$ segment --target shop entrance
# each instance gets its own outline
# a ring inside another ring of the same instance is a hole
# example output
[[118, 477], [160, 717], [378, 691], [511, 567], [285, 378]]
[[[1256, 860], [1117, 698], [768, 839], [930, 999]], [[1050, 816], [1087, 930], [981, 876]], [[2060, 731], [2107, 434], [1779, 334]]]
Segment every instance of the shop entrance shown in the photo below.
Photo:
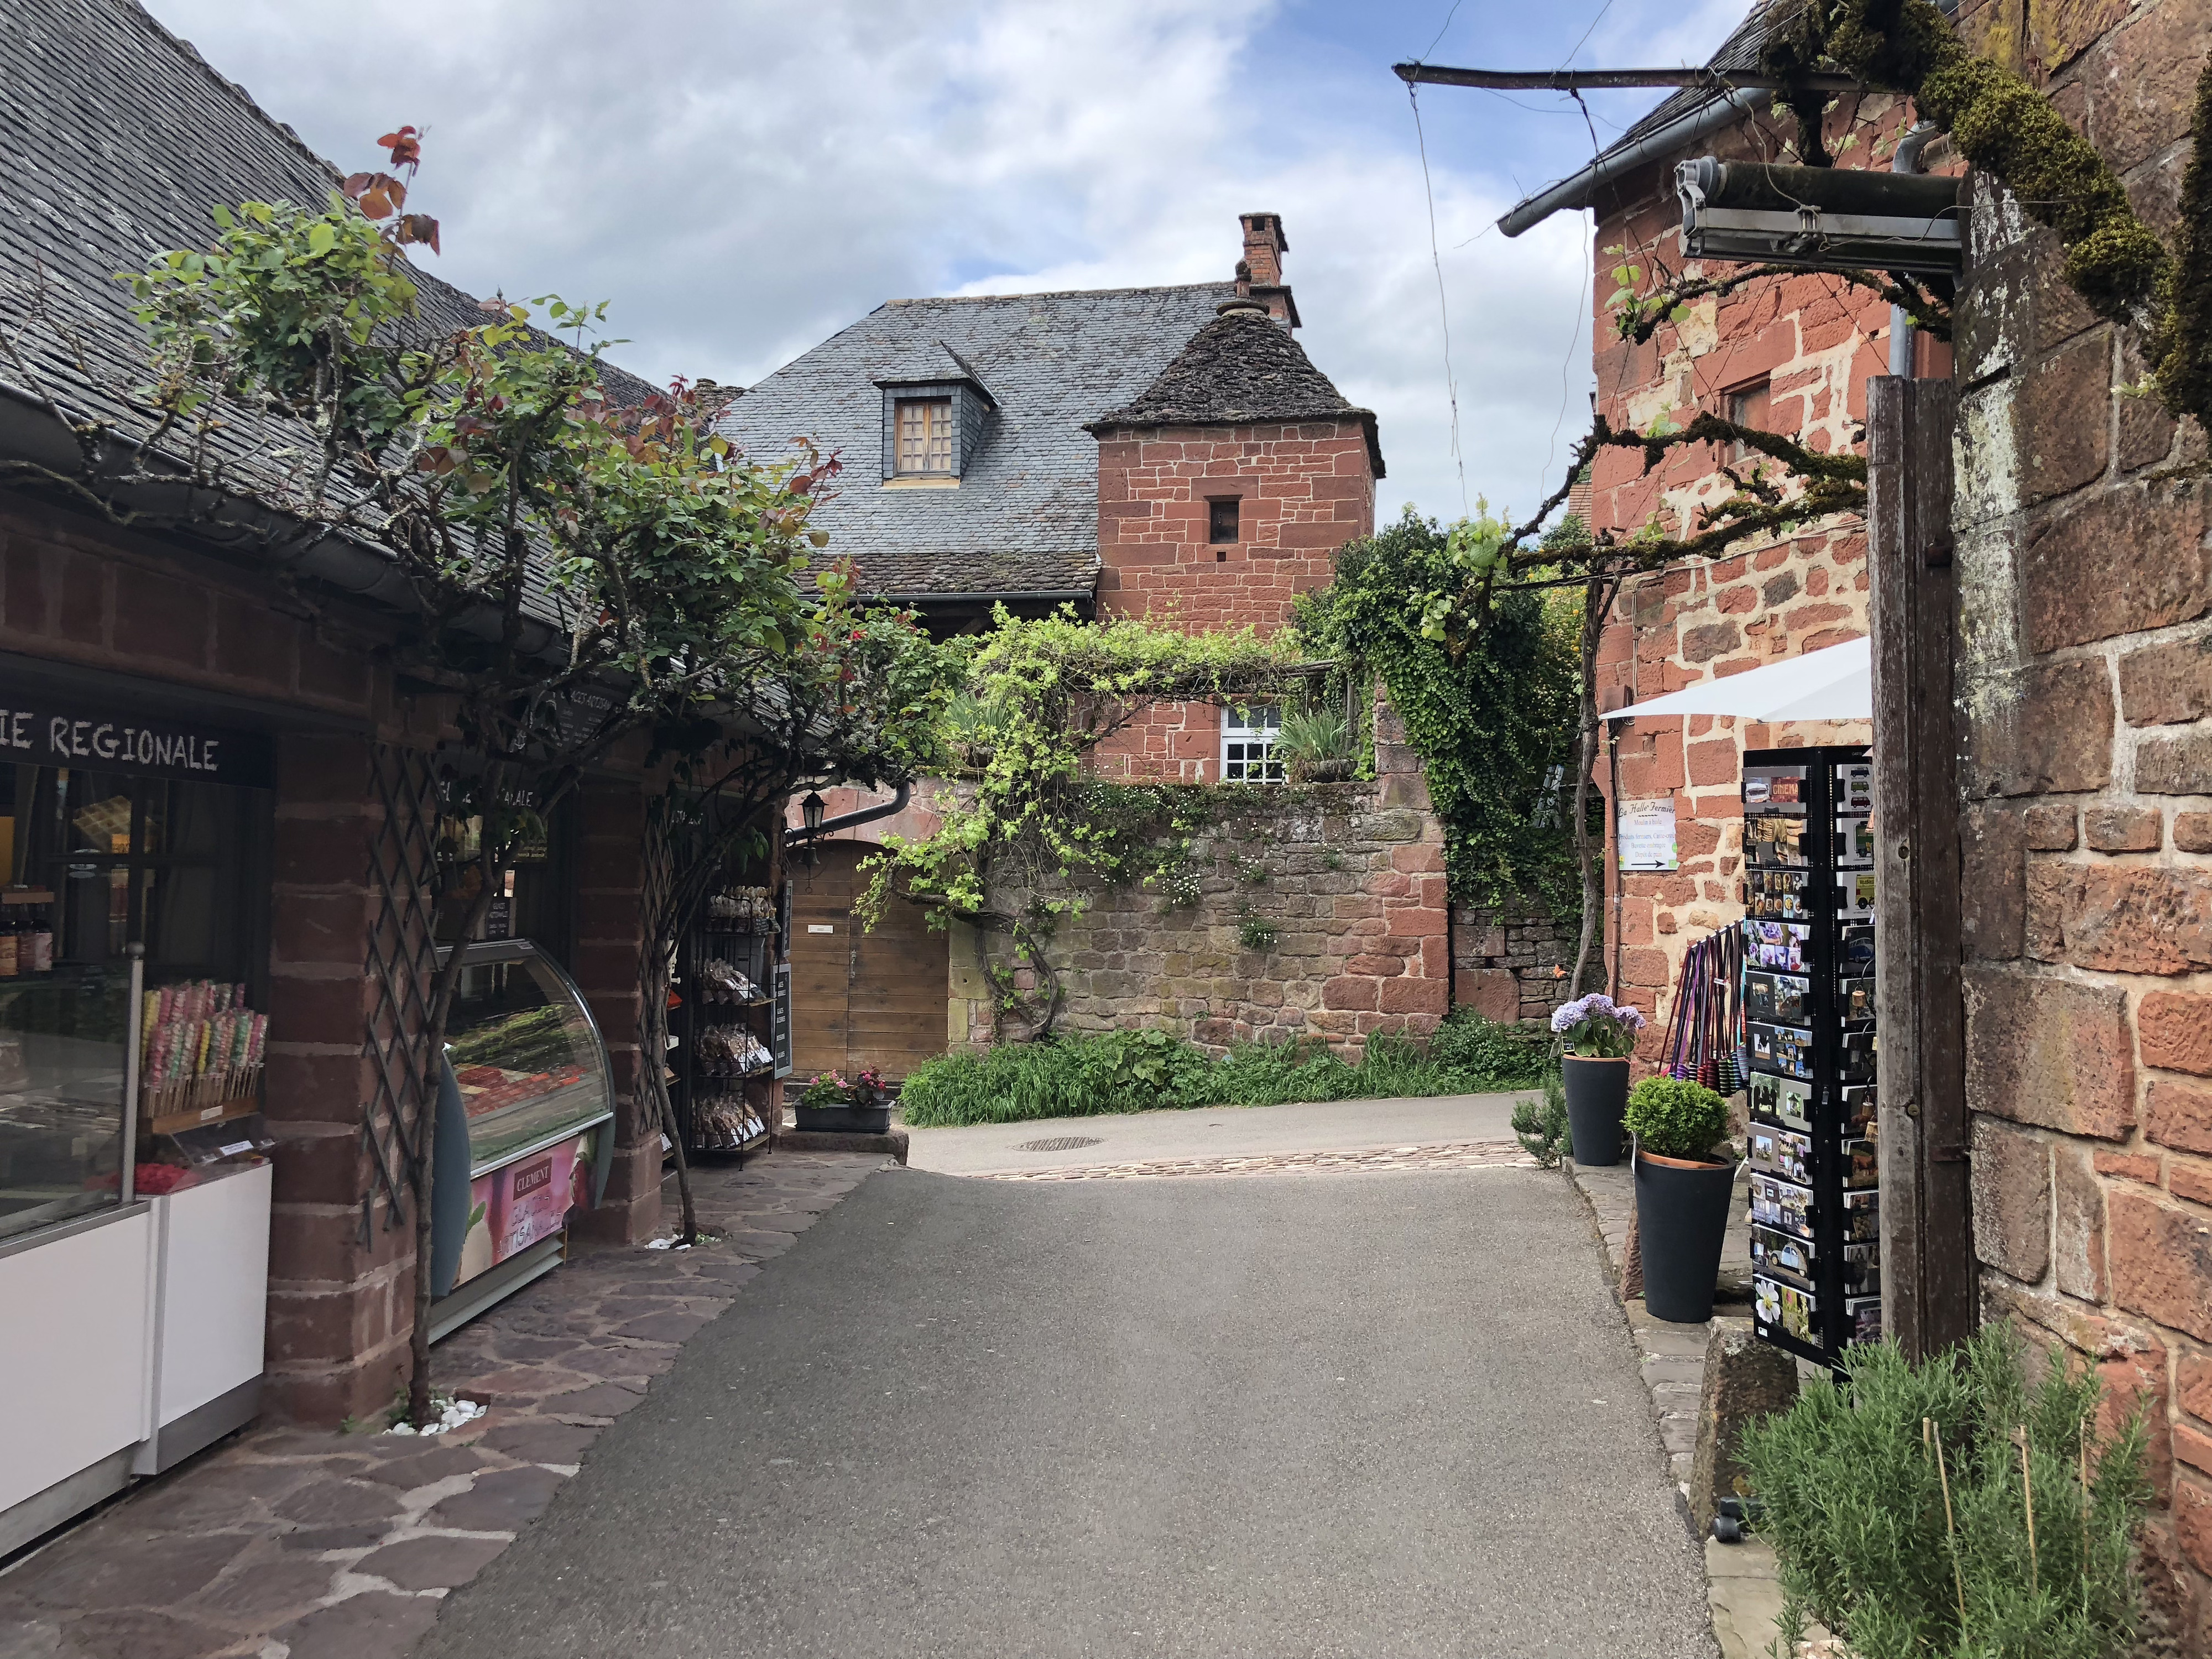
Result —
[[793, 933], [790, 947], [795, 1076], [801, 1080], [822, 1072], [876, 1068], [888, 1080], [902, 1080], [920, 1062], [945, 1052], [950, 951], [946, 933], [931, 930], [920, 907], [895, 901], [873, 932], [863, 932], [853, 914], [854, 902], [867, 884], [858, 866], [873, 848], [860, 843], [828, 842], [792, 860]]

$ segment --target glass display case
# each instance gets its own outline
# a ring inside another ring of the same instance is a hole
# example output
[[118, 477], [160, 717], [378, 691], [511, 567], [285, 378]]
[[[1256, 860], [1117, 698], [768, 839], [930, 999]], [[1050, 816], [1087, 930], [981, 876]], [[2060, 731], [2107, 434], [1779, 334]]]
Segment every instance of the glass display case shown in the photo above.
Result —
[[130, 1138], [125, 1077], [131, 1014], [128, 973], [119, 967], [64, 965], [43, 974], [0, 981], [0, 1241], [116, 1205], [121, 1199], [120, 1175]]
[[445, 1073], [434, 1152], [433, 1291], [454, 1305], [434, 1312], [433, 1335], [441, 1334], [557, 1264], [560, 1238], [571, 1210], [594, 1206], [606, 1181], [614, 1100], [611, 1064], [581, 994], [565, 973], [531, 940], [514, 939], [468, 945], [447, 1025]]

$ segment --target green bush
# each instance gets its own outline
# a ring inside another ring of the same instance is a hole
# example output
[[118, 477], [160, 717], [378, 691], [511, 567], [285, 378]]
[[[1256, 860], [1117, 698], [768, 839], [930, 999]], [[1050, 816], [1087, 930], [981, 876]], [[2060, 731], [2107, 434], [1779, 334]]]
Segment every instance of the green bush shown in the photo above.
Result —
[[1544, 1097], [1541, 1102], [1522, 1101], [1514, 1106], [1510, 1125], [1523, 1148], [1545, 1169], [1557, 1168], [1564, 1157], [1572, 1156], [1572, 1136], [1561, 1075], [1555, 1070], [1547, 1073], [1543, 1079]]
[[1318, 1039], [1238, 1045], [1219, 1060], [1163, 1030], [1069, 1035], [1039, 1043], [1000, 1045], [984, 1053], [945, 1055], [915, 1068], [899, 1097], [903, 1119], [911, 1127], [934, 1127], [1226, 1104], [1249, 1105], [1482, 1092], [1529, 1086], [1540, 1077], [1543, 1036], [1455, 1012], [1427, 1045], [1381, 1033], [1370, 1039], [1361, 1062], [1350, 1064]]
[[1636, 1138], [1640, 1150], [1661, 1157], [1689, 1159], [1703, 1158], [1726, 1134], [1729, 1112], [1723, 1097], [1692, 1080], [1652, 1075], [1639, 1081], [1628, 1094], [1623, 1127]]
[[1889, 1343], [1848, 1348], [1841, 1387], [1823, 1377], [1808, 1383], [1793, 1407], [1748, 1428], [1740, 1449], [1759, 1507], [1756, 1528], [1775, 1546], [1787, 1599], [1786, 1627], [1815, 1617], [1867, 1659], [2110, 1659], [2132, 1643], [2139, 1609], [2131, 1541], [2149, 1494], [2143, 1474], [2145, 1434], [2139, 1414], [2100, 1447], [2095, 1432], [2102, 1387], [2087, 1365], [2051, 1365], [2032, 1389], [2023, 1376], [2024, 1340], [2002, 1322], [1917, 1367]]

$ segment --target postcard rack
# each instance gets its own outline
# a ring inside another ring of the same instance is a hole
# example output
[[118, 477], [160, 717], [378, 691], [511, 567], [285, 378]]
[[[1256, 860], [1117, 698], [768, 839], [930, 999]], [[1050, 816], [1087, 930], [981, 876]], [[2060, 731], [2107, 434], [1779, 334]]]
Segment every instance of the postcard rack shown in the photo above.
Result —
[[1832, 1365], [1850, 1343], [1880, 1338], [1879, 1190], [1875, 1143], [1874, 884], [1869, 756], [1864, 748], [1820, 747], [1747, 751], [1744, 765], [1744, 1006], [1749, 1112], [1750, 1218], [1756, 1334], [1802, 1357]]

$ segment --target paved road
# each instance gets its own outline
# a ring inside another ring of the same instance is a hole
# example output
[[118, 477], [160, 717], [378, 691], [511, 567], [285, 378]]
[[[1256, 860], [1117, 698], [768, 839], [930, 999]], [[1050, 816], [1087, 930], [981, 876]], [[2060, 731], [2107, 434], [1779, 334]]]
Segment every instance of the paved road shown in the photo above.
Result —
[[[911, 1167], [955, 1174], [1211, 1156], [1241, 1157], [1288, 1152], [1337, 1151], [1435, 1142], [1511, 1139], [1510, 1109], [1526, 1093], [1492, 1094], [1174, 1110], [953, 1127], [909, 1129]], [[1043, 1152], [1022, 1151], [1024, 1143], [1063, 1136], [1095, 1139], [1097, 1145]]]
[[1654, 1659], [1713, 1655], [1699, 1558], [1675, 1511], [1644, 1390], [1580, 1204], [1556, 1174], [1497, 1170], [1237, 1180], [1043, 1183], [969, 1181], [910, 1170], [878, 1174], [775, 1261], [598, 1444], [543, 1518], [448, 1603], [420, 1659], [786, 1659], [786, 1656], [1246, 1659], [1446, 1655]]

